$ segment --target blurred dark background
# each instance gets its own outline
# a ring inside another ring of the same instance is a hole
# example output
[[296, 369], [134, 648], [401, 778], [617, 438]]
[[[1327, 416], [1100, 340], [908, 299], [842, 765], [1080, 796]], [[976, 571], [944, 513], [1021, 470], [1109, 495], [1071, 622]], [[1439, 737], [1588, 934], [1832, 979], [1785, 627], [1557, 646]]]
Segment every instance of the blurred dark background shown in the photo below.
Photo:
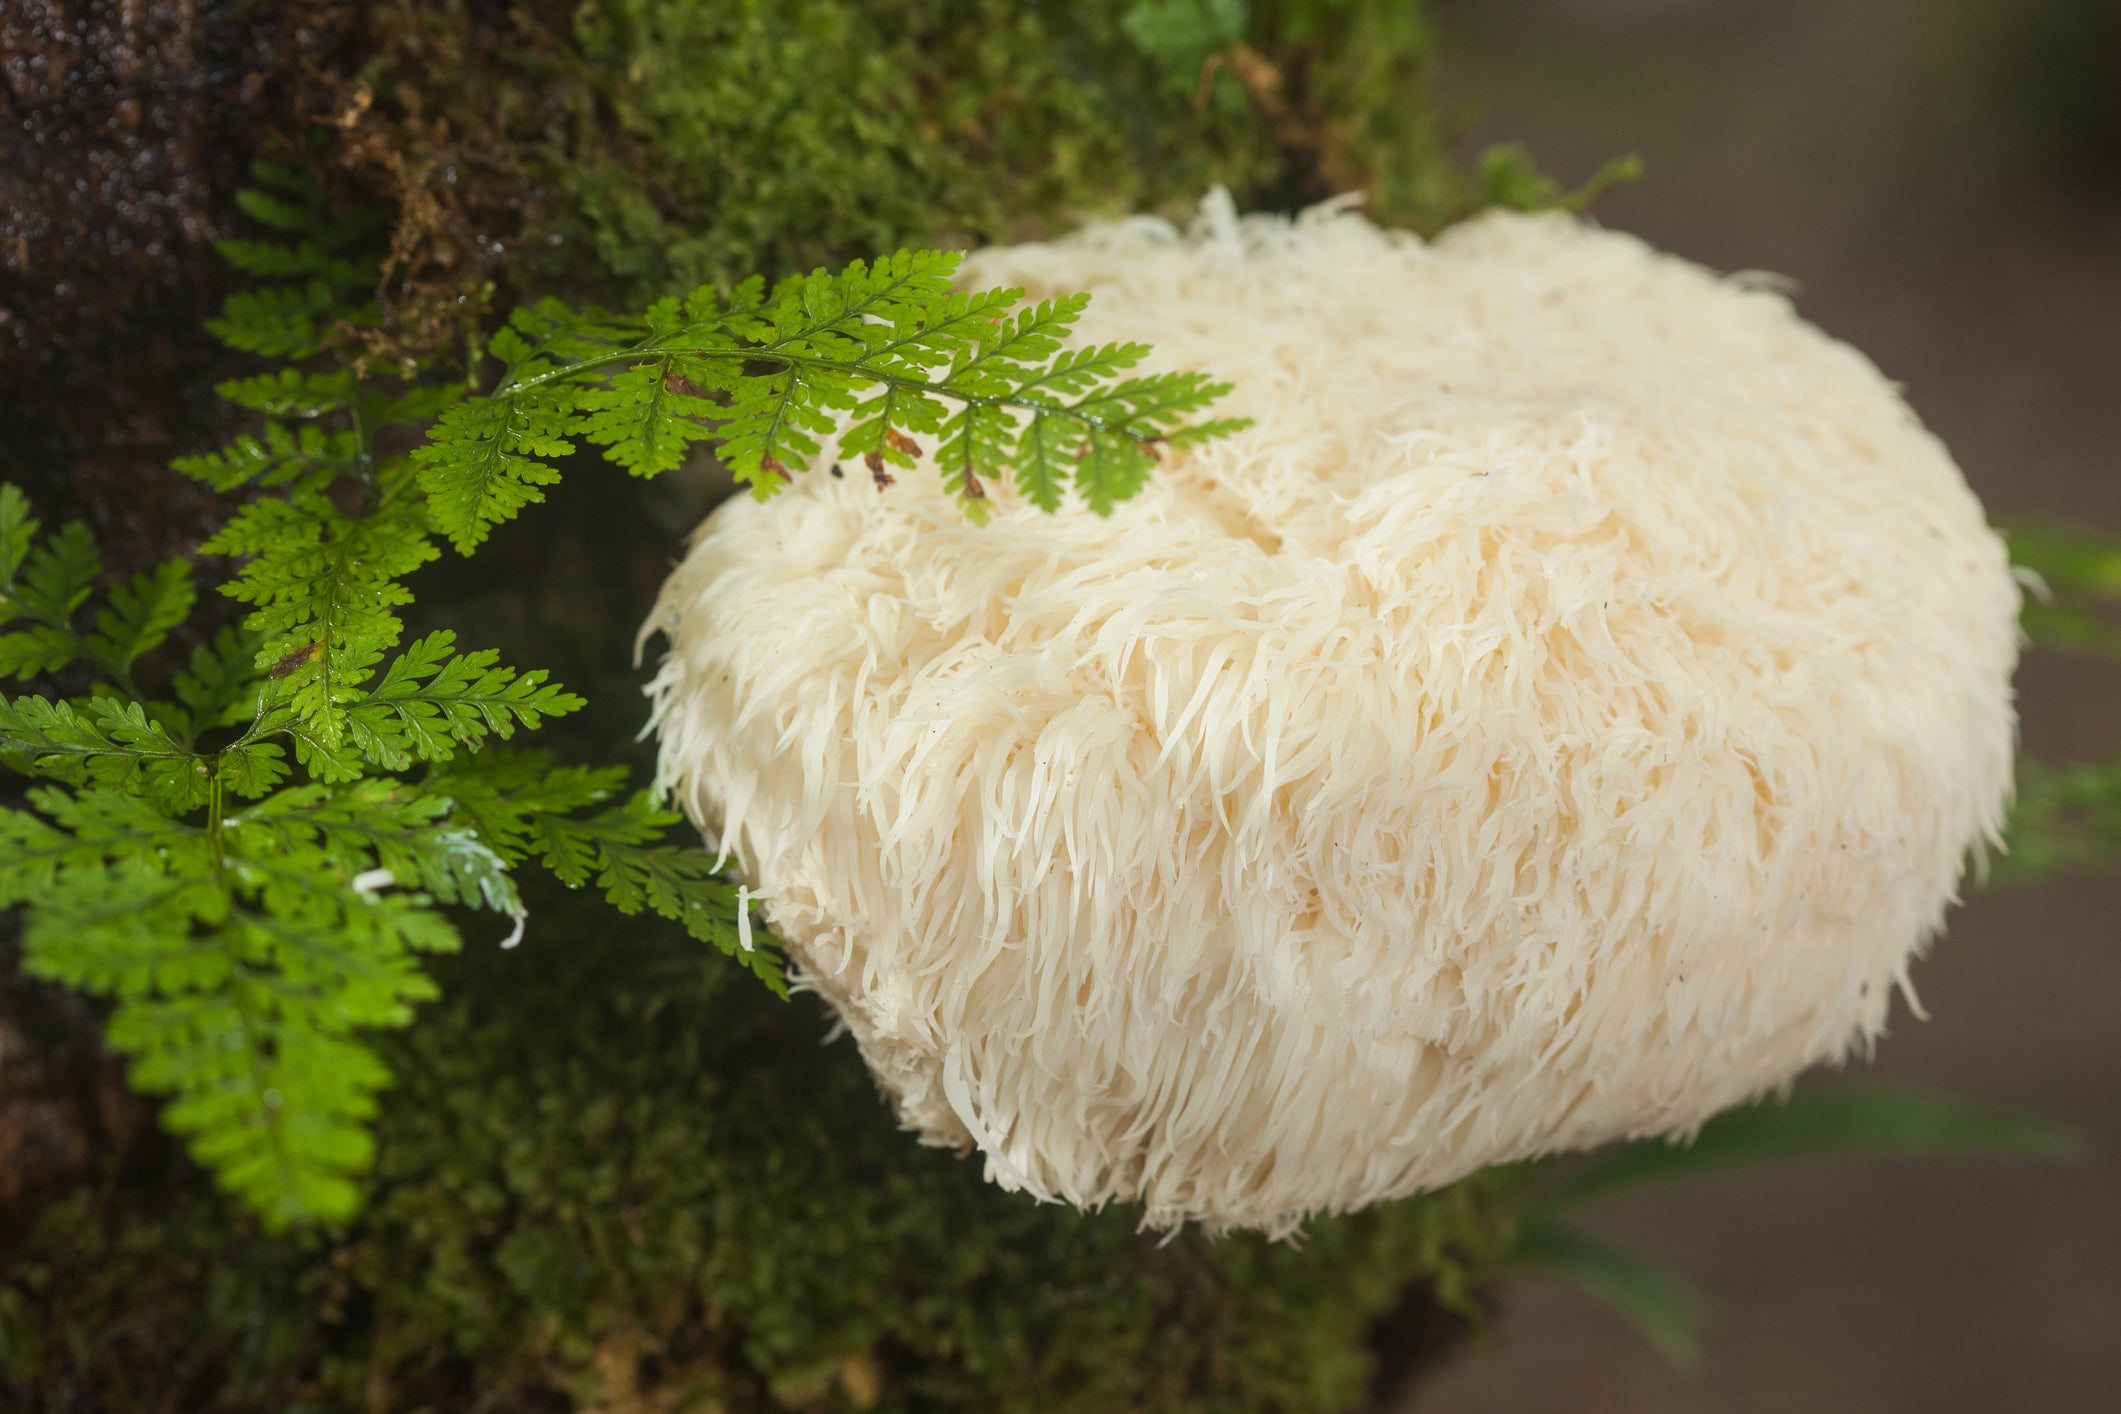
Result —
[[[1461, 98], [1475, 139], [1522, 139], [1557, 176], [1578, 180], [1615, 153], [1640, 152], [1647, 175], [1599, 204], [1599, 219], [1720, 270], [1769, 269], [1794, 279], [1802, 312], [1871, 355], [1953, 450], [1993, 516], [2066, 516], [2121, 530], [2121, 0], [1438, 0], [1448, 94]], [[1972, 897], [1915, 978], [1930, 1021], [1900, 1013], [1876, 1060], [1879, 1077], [1948, 1088], [2058, 1117], [2089, 1131], [2093, 1157], [2077, 1167], [1998, 1162], [1826, 1160], [1768, 1168], [1607, 1203], [1589, 1216], [1594, 1228], [1667, 1261], [1716, 1296], [1704, 1368], [1677, 1373], [1603, 1310], [1548, 1282], [1511, 1283], [1494, 1334], [1405, 1406], [1419, 1414], [1624, 1411], [1628, 1414], [1958, 1414], [1962, 1411], [2114, 1411], [2121, 1401], [2121, 881], [2098, 879]], [[2025, 748], [2048, 760], [2085, 758], [2121, 750], [2121, 665], [2036, 652], [2018, 676]]]

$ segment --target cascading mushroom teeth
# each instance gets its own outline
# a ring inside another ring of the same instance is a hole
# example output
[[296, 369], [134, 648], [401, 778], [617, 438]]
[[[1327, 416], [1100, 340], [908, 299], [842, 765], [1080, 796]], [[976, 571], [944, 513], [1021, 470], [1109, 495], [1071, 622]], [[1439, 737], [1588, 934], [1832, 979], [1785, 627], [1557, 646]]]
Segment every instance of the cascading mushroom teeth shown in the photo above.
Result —
[[1094, 293], [1078, 337], [1154, 344], [1153, 368], [1210, 370], [1236, 387], [1215, 412], [1252, 416], [1251, 429], [1169, 457], [1146, 491], [1104, 519], [1072, 506], [1049, 517], [995, 485], [991, 524], [971, 526], [924, 465], [882, 494], [865, 478], [804, 475], [770, 502], [731, 501], [704, 524], [651, 620], [670, 642], [652, 691], [665, 782], [744, 871], [805, 980], [835, 1005], [906, 1124], [934, 1144], [978, 1147], [996, 1182], [1085, 1206], [1138, 1200], [1147, 1224], [1292, 1230], [1304, 1217], [1432, 1188], [1495, 1161], [1671, 1132], [1871, 1045], [1913, 960], [1939, 928], [1969, 851], [1995, 838], [2011, 781], [2017, 594], [2002, 545], [1947, 454], [1869, 361], [1796, 317], [1787, 301], [1563, 216], [1485, 216], [1426, 244], [1330, 206], [1293, 220], [1237, 216], [1214, 198], [1188, 233], [1142, 218], [971, 257], [966, 282]]

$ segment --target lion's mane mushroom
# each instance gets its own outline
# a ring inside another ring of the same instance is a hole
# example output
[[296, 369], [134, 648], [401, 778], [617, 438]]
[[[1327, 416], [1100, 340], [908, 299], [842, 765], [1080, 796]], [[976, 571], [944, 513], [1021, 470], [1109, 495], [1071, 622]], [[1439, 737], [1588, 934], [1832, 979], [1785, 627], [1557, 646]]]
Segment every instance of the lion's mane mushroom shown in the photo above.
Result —
[[978, 1146], [995, 1181], [1084, 1205], [1140, 1199], [1146, 1223], [1269, 1229], [1440, 1184], [1497, 1160], [1672, 1131], [1870, 1045], [1947, 906], [1969, 850], [1995, 834], [2011, 780], [2017, 593], [2002, 546], [1949, 456], [1866, 359], [1799, 319], [1784, 299], [1560, 216], [1489, 215], [1425, 245], [1339, 208], [1243, 220], [1212, 199], [1191, 233], [1141, 218], [972, 258], [968, 282], [1095, 292], [1081, 337], [1152, 342], [1157, 367], [1212, 369], [1254, 427], [1180, 455], [1114, 516], [1038, 513], [1001, 490], [992, 524], [971, 526], [925, 471], [880, 495], [866, 477], [806, 476], [771, 502], [731, 501], [704, 525], [652, 621], [672, 642], [653, 691], [664, 775], [706, 830], [739, 858], [804, 977], [836, 1007], [906, 1124], [935, 1144]]

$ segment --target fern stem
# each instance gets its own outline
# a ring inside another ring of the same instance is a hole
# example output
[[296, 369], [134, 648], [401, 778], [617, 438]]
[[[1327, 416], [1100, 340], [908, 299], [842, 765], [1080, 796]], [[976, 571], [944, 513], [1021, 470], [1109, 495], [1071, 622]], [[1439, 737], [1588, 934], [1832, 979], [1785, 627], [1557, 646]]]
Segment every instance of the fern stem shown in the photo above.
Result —
[[362, 487], [363, 515], [374, 513], [381, 499], [381, 488], [377, 477], [372, 449], [372, 435], [366, 419], [362, 415], [357, 399], [347, 407], [354, 439], [353, 464], [356, 476]]
[[216, 875], [223, 870], [225, 859], [222, 839], [225, 805], [224, 783], [220, 767], [220, 752], [209, 757], [208, 815], [206, 825], [206, 836], [210, 856]]

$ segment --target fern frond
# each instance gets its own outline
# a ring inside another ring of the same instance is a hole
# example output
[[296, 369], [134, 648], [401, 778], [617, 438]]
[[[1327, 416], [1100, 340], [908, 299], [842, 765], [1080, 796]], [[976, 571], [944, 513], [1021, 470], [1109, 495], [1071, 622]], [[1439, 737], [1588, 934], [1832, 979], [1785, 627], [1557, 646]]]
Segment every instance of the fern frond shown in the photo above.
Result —
[[1075, 482], [1087, 505], [1097, 514], [1108, 514], [1116, 503], [1133, 495], [1145, 484], [1155, 465], [1155, 459], [1140, 443], [1100, 430], [1094, 430], [1084, 438], [1077, 463]]
[[1032, 456], [1025, 494], [1043, 509], [1058, 509], [1068, 453], [1082, 453], [1072, 479], [1087, 505], [1102, 514], [1140, 488], [1154, 464], [1153, 447], [1187, 432], [1182, 419], [1228, 390], [1199, 373], [1120, 377], [1149, 352], [1142, 344], [1063, 348], [1089, 297], [1070, 294], [1015, 311], [1022, 290], [955, 291], [949, 284], [960, 257], [944, 251], [902, 251], [883, 260], [789, 278], [761, 301], [756, 282], [725, 298], [713, 289], [658, 302], [633, 321], [546, 300], [516, 314], [488, 348], [506, 367], [494, 392], [445, 412], [416, 456], [437, 527], [463, 552], [543, 493], [578, 435], [630, 472], [647, 476], [678, 466], [693, 444], [714, 439], [723, 464], [760, 499], [775, 493], [797, 465], [813, 461], [850, 410], [836, 453], [861, 458], [884, 487], [887, 465], [911, 466], [921, 452], [913, 434], [940, 434], [939, 470], [969, 516], [985, 516], [988, 482], [1026, 473], [1017, 459]]
[[11, 588], [22, 565], [29, 553], [41, 524], [34, 515], [27, 497], [15, 485], [0, 482], [0, 586]]
[[582, 438], [605, 449], [605, 458], [637, 476], [651, 476], [679, 467], [692, 445], [711, 436], [708, 422], [722, 418], [723, 408], [694, 391], [696, 385], [676, 371], [673, 357], [627, 367], [614, 374], [605, 387], [585, 390], [581, 403], [586, 415], [579, 424]]
[[821, 269], [784, 280], [755, 314], [733, 316], [728, 322], [733, 332], [760, 345], [764, 352], [842, 356], [862, 348], [858, 329], [872, 320], [899, 327], [915, 326], [953, 295], [949, 282], [962, 258], [956, 252], [903, 250], [870, 263], [857, 259], [836, 274]]
[[271, 793], [285, 781], [289, 774], [282, 749], [274, 742], [249, 740], [240, 742], [211, 755], [207, 762], [212, 778], [231, 794], [244, 799], [254, 799]]
[[49, 540], [33, 549], [6, 592], [16, 612], [54, 623], [64, 622], [85, 601], [101, 571], [101, 562], [87, 528], [81, 522], [71, 522]]
[[27, 695], [10, 700], [0, 696], [0, 760], [16, 771], [79, 785], [94, 785], [143, 797], [171, 815], [195, 808], [206, 800], [212, 768], [175, 738], [139, 704], [108, 697], [89, 698], [80, 709], [66, 702]]
[[0, 628], [27, 620], [26, 626], [0, 634], [0, 678], [26, 679], [57, 671], [81, 656], [85, 647], [72, 622], [75, 614], [89, 596], [102, 568], [92, 537], [83, 523], [75, 522], [39, 542], [40, 522], [29, 514], [26, 500], [16, 488], [9, 487], [10, 496], [0, 502]]
[[[402, 771], [417, 761], [446, 762], [460, 749], [477, 750], [491, 734], [507, 740], [519, 728], [534, 730], [547, 718], [580, 709], [583, 699], [547, 682], [543, 669], [523, 673], [499, 664], [494, 649], [455, 654], [455, 633], [442, 629], [413, 642], [390, 662], [380, 683], [343, 705], [344, 741], [361, 759], [385, 770]], [[296, 710], [282, 707], [267, 715], [255, 735], [286, 731], [296, 736], [301, 757], [326, 779], [351, 777], [359, 769], [321, 742]]]
[[613, 799], [625, 788], [631, 772], [624, 766], [555, 766], [548, 752], [529, 750], [487, 750], [472, 758], [458, 758], [445, 770], [429, 773], [422, 787], [453, 801], [453, 817], [469, 825], [512, 866], [538, 855], [544, 844], [539, 823], [544, 817], [566, 815]]
[[364, 398], [365, 418], [369, 425], [377, 428], [426, 422], [436, 417], [463, 399], [466, 391], [461, 382], [443, 384], [414, 384], [386, 397], [369, 394]]
[[357, 449], [343, 433], [334, 434], [313, 425], [294, 430], [278, 423], [267, 423], [262, 438], [245, 434], [216, 452], [172, 460], [171, 468], [226, 494], [254, 482], [267, 486], [291, 486], [299, 490], [320, 491], [332, 481], [355, 471]]
[[[243, 188], [235, 194], [236, 205], [246, 215], [260, 224], [276, 230], [291, 233], [306, 233], [316, 221], [314, 206], [309, 201], [299, 204], [256, 188]], [[299, 195], [309, 195], [307, 184], [291, 188]], [[283, 185], [282, 190], [289, 190], [289, 185]], [[276, 169], [284, 173], [287, 169]]]
[[738, 888], [717, 874], [713, 856], [697, 846], [672, 846], [662, 841], [666, 830], [682, 823], [682, 816], [656, 807], [646, 792], [635, 794], [626, 804], [583, 821], [569, 821], [551, 832], [559, 848], [567, 850], [575, 863], [589, 861], [608, 900], [623, 914], [634, 915], [645, 909], [680, 924], [696, 940], [709, 943], [740, 964], [779, 996], [786, 996], [785, 964], [769, 940], [754, 932], [748, 940], [736, 921], [743, 906]]
[[251, 219], [292, 239], [284, 242], [235, 239], [216, 241], [216, 250], [236, 268], [259, 277], [288, 279], [287, 283], [241, 291], [225, 300], [220, 316], [207, 321], [206, 328], [229, 347], [269, 357], [304, 359], [332, 342], [340, 328], [370, 325], [377, 321], [372, 302], [352, 299], [352, 293], [374, 285], [380, 273], [378, 263], [339, 254], [377, 229], [380, 213], [366, 210], [336, 221], [324, 214], [321, 193], [297, 172], [254, 162], [252, 178], [275, 189], [245, 188], [236, 194], [237, 205]]
[[39, 544], [39, 525], [17, 487], [0, 485], [0, 628], [27, 619], [28, 625], [0, 635], [0, 676], [26, 679], [54, 672], [83, 658], [129, 698], [139, 697], [130, 672], [137, 659], [160, 644], [188, 616], [195, 599], [189, 562], [174, 558], [111, 589], [106, 606], [94, 611], [90, 631], [83, 633], [73, 623], [101, 574], [101, 561], [86, 527], [76, 522]]
[[946, 489], [968, 507], [987, 501], [984, 478], [997, 478], [1004, 472], [1013, 422], [1006, 410], [990, 400], [968, 402], [942, 425], [936, 461]]
[[281, 679], [276, 697], [326, 745], [335, 750], [345, 730], [345, 711], [382, 657], [398, 640], [403, 626], [395, 610], [412, 600], [401, 579], [437, 555], [416, 502], [402, 501], [362, 516], [344, 516], [320, 493], [300, 493], [285, 499], [258, 500], [245, 508], [203, 548], [210, 552], [251, 557], [222, 592], [256, 607], [245, 623], [262, 637], [256, 661]]
[[[1014, 319], [993, 324], [986, 336], [955, 354], [944, 379], [946, 386], [974, 396], [1001, 396], [1027, 387], [1026, 366], [1053, 360], [1046, 373], [1056, 392], [1079, 391], [1099, 378], [1130, 365], [1148, 352], [1146, 346], [1107, 346], [1062, 353], [1062, 340], [1089, 304], [1089, 295], [1077, 294], [1045, 301], [1017, 313]], [[1019, 298], [1021, 291], [1001, 292]], [[1122, 351], [1131, 351], [1132, 357], [1121, 358]], [[1077, 387], [1063, 386], [1071, 378]]]
[[1022, 426], [1014, 450], [1017, 487], [1034, 506], [1049, 513], [1058, 510], [1063, 500], [1071, 452], [1081, 441], [1080, 430], [1065, 420], [1039, 411], [1033, 413]]
[[214, 387], [217, 396], [236, 405], [277, 417], [312, 418], [353, 406], [358, 387], [350, 370], [311, 372], [286, 367], [277, 372], [224, 381]]
[[128, 876], [117, 867], [71, 872], [64, 893], [33, 909], [25, 933], [25, 965], [34, 975], [119, 999], [106, 1029], [112, 1047], [133, 1059], [129, 1077], [140, 1090], [171, 1095], [162, 1121], [191, 1143], [193, 1154], [274, 1228], [351, 1216], [360, 1198], [354, 1178], [370, 1161], [374, 1095], [390, 1078], [373, 1053], [350, 1038], [357, 1029], [405, 1024], [413, 1003], [435, 995], [413, 954], [455, 950], [455, 929], [414, 898], [370, 896], [324, 882], [313, 858], [297, 856], [270, 864], [239, 863], [232, 883], [211, 884], [201, 878]]
[[334, 864], [351, 862], [287, 831], [210, 830], [154, 816], [125, 794], [95, 789], [76, 796], [48, 788], [31, 796], [50, 822], [23, 811], [0, 811], [0, 903], [27, 905], [23, 966], [32, 974], [115, 1000], [107, 1039], [131, 1060], [131, 1078], [142, 1091], [172, 1095], [164, 1122], [189, 1140], [194, 1154], [272, 1226], [349, 1217], [359, 1197], [354, 1177], [369, 1161], [366, 1123], [388, 1072], [352, 1037], [359, 1029], [405, 1023], [413, 1003], [434, 995], [415, 954], [455, 949], [456, 931], [421, 894], [387, 895], [363, 887]]
[[517, 308], [510, 313], [507, 328], [498, 335], [489, 351], [509, 365], [510, 374], [518, 377], [558, 365], [580, 363], [638, 343], [649, 327], [643, 320], [618, 316], [593, 306], [578, 310], [557, 299], [548, 297]]
[[1165, 445], [1182, 448], [1194, 446], [1241, 432], [1252, 425], [1250, 419], [1239, 417], [1201, 420], [1172, 428], [1164, 434], [1161, 440]]
[[779, 995], [785, 995], [785, 965], [770, 937], [758, 933], [748, 948], [737, 925], [738, 890], [717, 873], [713, 856], [699, 847], [671, 844], [669, 832], [684, 825], [681, 815], [658, 806], [645, 792], [586, 816], [580, 812], [610, 800], [626, 787], [625, 768], [554, 768], [543, 753], [488, 752], [428, 777], [423, 787], [454, 802], [453, 818], [464, 821], [511, 864], [535, 858], [571, 888], [595, 883], [620, 912], [631, 915], [646, 909], [682, 925], [694, 939], [710, 943], [752, 972]]
[[319, 277], [341, 289], [357, 288], [375, 281], [376, 266], [338, 258], [312, 238], [292, 244], [234, 238], [216, 240], [214, 249], [231, 265], [246, 274], [263, 278]]
[[719, 456], [739, 481], [750, 486], [758, 499], [770, 497], [788, 477], [787, 460], [806, 461], [820, 455], [823, 436], [832, 431], [834, 412], [855, 406], [852, 382], [840, 368], [804, 369], [790, 366], [771, 374], [742, 379], [731, 389]]
[[277, 358], [304, 358], [318, 352], [330, 327], [330, 317], [339, 306], [338, 289], [321, 277], [301, 286], [273, 286], [238, 292], [227, 299], [220, 315], [206, 322], [207, 329], [226, 346], [245, 352]]
[[395, 886], [422, 890], [436, 902], [460, 904], [521, 918], [523, 907], [504, 858], [469, 825], [452, 819], [453, 801], [444, 794], [396, 780], [370, 779], [338, 788], [316, 785], [291, 788], [229, 817], [227, 829], [241, 835], [251, 852], [313, 846], [322, 849], [335, 870], [351, 880], [377, 868], [388, 872]]
[[74, 660], [77, 640], [70, 634], [45, 624], [33, 624], [26, 628], [0, 634], [0, 679], [11, 677], [24, 680], [57, 671]]
[[269, 682], [268, 671], [257, 664], [261, 640], [257, 634], [232, 625], [221, 628], [212, 639], [194, 648], [184, 669], [175, 675], [171, 687], [177, 702], [162, 705], [162, 716], [190, 746], [201, 731], [213, 727], [232, 726], [253, 720], [258, 715], [260, 694]]
[[95, 612], [93, 631], [83, 639], [84, 652], [116, 673], [126, 673], [140, 656], [161, 644], [189, 615], [196, 598], [189, 562], [173, 558], [111, 590], [108, 607]]
[[577, 428], [577, 401], [553, 395], [528, 394], [508, 397], [468, 398], [440, 415], [426, 442], [412, 454], [435, 527], [462, 553], [470, 553], [499, 524], [513, 518], [525, 506], [543, 499], [542, 487], [556, 482], [560, 475], [546, 460], [570, 455], [575, 448], [567, 436]]

